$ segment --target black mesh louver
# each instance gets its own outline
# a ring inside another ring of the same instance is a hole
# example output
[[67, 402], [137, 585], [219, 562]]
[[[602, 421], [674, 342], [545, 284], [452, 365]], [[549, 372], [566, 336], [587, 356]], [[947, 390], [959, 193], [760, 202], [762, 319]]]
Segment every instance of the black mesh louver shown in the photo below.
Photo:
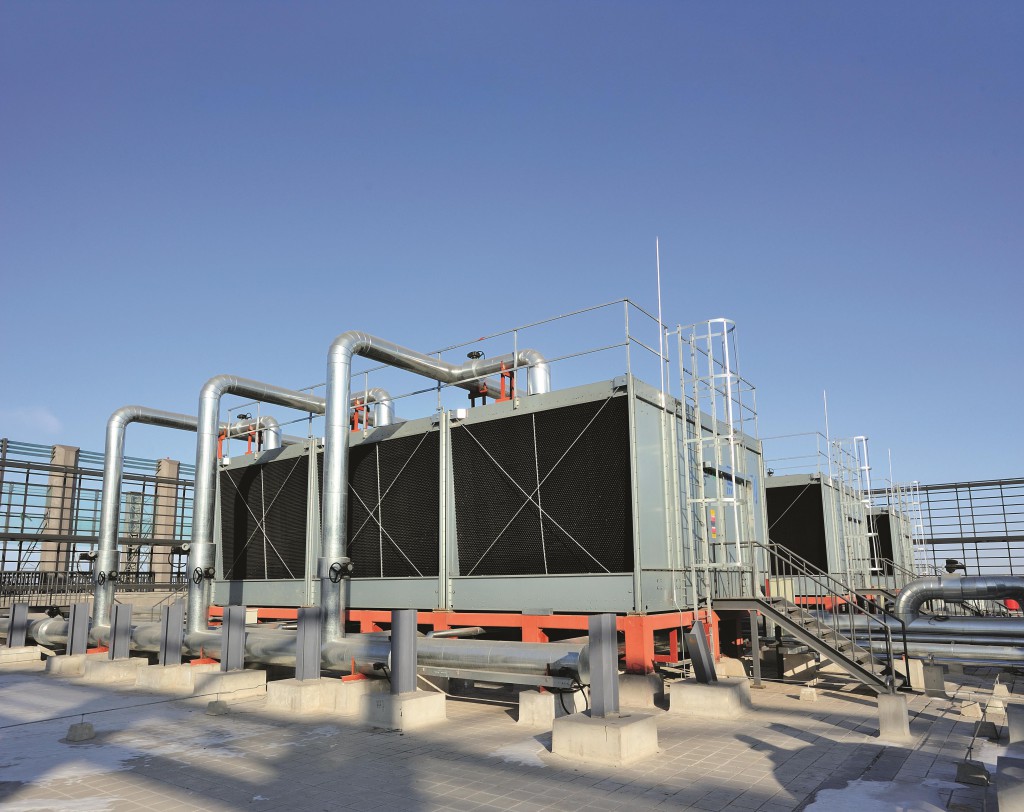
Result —
[[631, 571], [633, 562], [627, 398], [617, 398], [454, 427], [452, 438], [460, 575], [485, 575], [563, 574]]
[[437, 576], [439, 571], [439, 432], [432, 431], [425, 434], [354, 446], [350, 449], [349, 504], [347, 528], [348, 554], [355, 566], [353, 577]]
[[[350, 446], [348, 538], [348, 553], [356, 567], [352, 577], [438, 576], [439, 568], [439, 433], [432, 431], [419, 435]], [[292, 458], [221, 471], [221, 523], [225, 579], [303, 579], [305, 566], [306, 508], [308, 484], [308, 457]], [[319, 486], [323, 493], [323, 458], [318, 454]]]
[[225, 578], [231, 580], [260, 579], [300, 579], [304, 576], [306, 523], [306, 495], [308, 480], [308, 460], [303, 457], [294, 459], [221, 471], [221, 522]]

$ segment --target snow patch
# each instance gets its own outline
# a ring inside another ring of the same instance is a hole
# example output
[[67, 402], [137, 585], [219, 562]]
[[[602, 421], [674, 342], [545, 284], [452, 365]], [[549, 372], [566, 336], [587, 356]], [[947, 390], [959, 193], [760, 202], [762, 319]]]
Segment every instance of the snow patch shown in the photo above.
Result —
[[[867, 810], [898, 810], [902, 812], [944, 812], [946, 805], [938, 787], [898, 781], [881, 782], [877, 781], [855, 780], [842, 789], [826, 789], [818, 791], [814, 802], [805, 808], [805, 812], [863, 812]], [[936, 781], [924, 783], [945, 783]]]
[[534, 767], [545, 767], [544, 761], [539, 756], [545, 750], [536, 740], [531, 738], [525, 741], [504, 746], [493, 752], [492, 755], [500, 758], [505, 762]]

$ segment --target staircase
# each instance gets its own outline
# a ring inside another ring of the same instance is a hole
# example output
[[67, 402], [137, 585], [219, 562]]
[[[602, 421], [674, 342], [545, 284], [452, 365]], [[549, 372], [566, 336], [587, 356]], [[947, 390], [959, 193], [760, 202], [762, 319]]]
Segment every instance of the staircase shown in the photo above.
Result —
[[[896, 691], [893, 667], [892, 635], [905, 635], [905, 625], [877, 604], [858, 595], [856, 591], [786, 548], [772, 542], [765, 544], [750, 541], [750, 560], [762, 564], [743, 571], [733, 569], [712, 571], [714, 609], [757, 611], [795, 638], [844, 670], [852, 677], [880, 694]], [[824, 607], [824, 611], [811, 612], [799, 605], [795, 596], [800, 596], [800, 600]]]

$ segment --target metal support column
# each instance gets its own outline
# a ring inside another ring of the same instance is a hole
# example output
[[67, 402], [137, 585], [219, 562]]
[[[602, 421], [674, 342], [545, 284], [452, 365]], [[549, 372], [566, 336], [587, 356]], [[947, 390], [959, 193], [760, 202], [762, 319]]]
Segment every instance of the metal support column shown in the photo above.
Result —
[[179, 600], [167, 606], [161, 608], [161, 641], [158, 656], [158, 662], [160, 666], [180, 665], [183, 640], [185, 607], [183, 601]]
[[223, 610], [222, 633], [221, 671], [241, 670], [244, 666], [245, 629], [246, 611], [246, 606], [228, 606]]
[[111, 620], [108, 656], [110, 660], [129, 658], [130, 652], [132, 606], [128, 604], [114, 604], [111, 611]]
[[11, 610], [6, 645], [7, 648], [13, 648], [24, 647], [26, 644], [28, 625], [28, 604], [19, 603], [12, 605]]
[[758, 612], [750, 609], [749, 614], [751, 635], [752, 659], [752, 687], [757, 688], [763, 688], [761, 677], [760, 648], [760, 633]]
[[417, 609], [403, 609], [401, 610], [392, 610], [392, 616], [390, 668], [391, 694], [396, 695], [416, 691], [417, 625]]
[[88, 646], [89, 624], [89, 604], [85, 602], [71, 604], [68, 623], [68, 637], [66, 654], [70, 655], [85, 654]]
[[296, 643], [296, 669], [295, 678], [300, 681], [321, 679], [321, 649], [322, 615], [320, 607], [300, 607], [298, 611], [298, 623]]
[[591, 672], [591, 716], [597, 718], [602, 718], [619, 712], [618, 650], [618, 640], [616, 626], [616, 616], [610, 613], [606, 613], [589, 617], [589, 649]]

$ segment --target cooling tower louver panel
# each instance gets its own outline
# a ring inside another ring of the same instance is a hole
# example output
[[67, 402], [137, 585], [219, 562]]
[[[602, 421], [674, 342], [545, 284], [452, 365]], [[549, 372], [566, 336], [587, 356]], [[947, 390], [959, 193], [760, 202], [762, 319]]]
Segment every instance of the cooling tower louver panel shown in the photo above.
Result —
[[472, 424], [464, 423], [452, 428], [452, 438], [460, 575], [515, 575], [631, 572], [633, 557], [629, 448], [628, 403], [624, 396]]
[[223, 471], [221, 475], [221, 523], [223, 546], [224, 578], [231, 580], [258, 579], [293, 579], [303, 577], [305, 558], [307, 468], [305, 458]]
[[[351, 446], [349, 456], [349, 499], [346, 554], [354, 561], [354, 578], [391, 577], [436, 577], [439, 572], [439, 530], [440, 520], [439, 463], [440, 445], [438, 431], [430, 431], [423, 434]], [[322, 458], [320, 468], [322, 482]]]

